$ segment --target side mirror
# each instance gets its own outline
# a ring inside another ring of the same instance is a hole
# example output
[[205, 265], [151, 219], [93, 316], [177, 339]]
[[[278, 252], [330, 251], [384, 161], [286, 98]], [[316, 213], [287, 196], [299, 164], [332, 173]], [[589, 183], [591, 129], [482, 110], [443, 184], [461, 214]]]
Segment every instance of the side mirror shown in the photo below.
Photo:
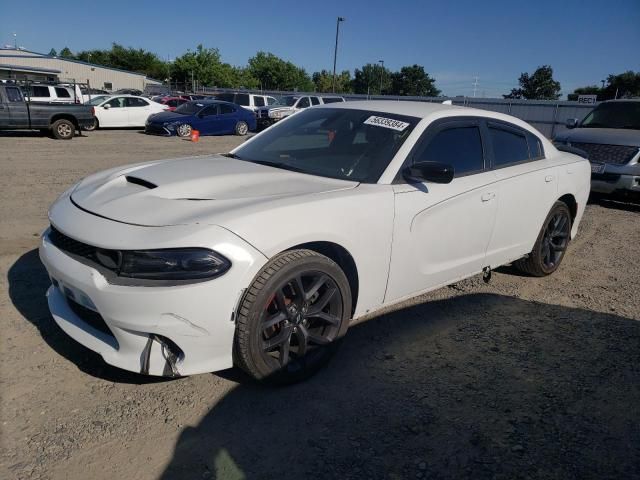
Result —
[[103, 108], [107, 110], [111, 108], [111, 105], [110, 104], [106, 104], [102, 106], [104, 107]]
[[452, 165], [438, 162], [419, 162], [405, 168], [402, 173], [404, 178], [410, 182], [415, 183], [420, 183], [427, 181], [435, 183], [446, 184], [450, 183], [454, 177], [454, 168]]
[[578, 119], [576, 118], [570, 118], [566, 120], [566, 126], [568, 129], [572, 129], [577, 127], [578, 125]]

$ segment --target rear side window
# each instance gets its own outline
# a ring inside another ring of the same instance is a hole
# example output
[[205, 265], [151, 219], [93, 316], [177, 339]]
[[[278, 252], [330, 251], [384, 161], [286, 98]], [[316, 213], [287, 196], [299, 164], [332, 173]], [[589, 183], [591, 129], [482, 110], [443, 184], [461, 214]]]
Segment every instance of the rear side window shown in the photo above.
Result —
[[20, 90], [16, 87], [7, 87], [6, 90], [7, 97], [9, 102], [20, 102], [22, 101], [22, 97], [20, 93]]
[[314, 105], [319, 105], [320, 103], [318, 97], [310, 97], [311, 99], [311, 104]]
[[527, 139], [524, 133], [510, 129], [505, 129], [498, 127], [490, 126], [489, 131], [494, 153], [494, 166], [497, 168], [507, 166], [529, 160], [529, 151]]
[[256, 96], [254, 96], [254, 105], [258, 107], [260, 107], [265, 106], [265, 102], [264, 97]]
[[544, 150], [540, 139], [536, 136], [528, 132], [527, 137], [529, 149], [530, 157], [532, 160], [544, 158]]
[[127, 107], [144, 107], [148, 106], [147, 102], [145, 100], [138, 98], [126, 98], [126, 103]]
[[217, 115], [218, 113], [218, 106], [219, 105], [215, 104], [213, 105], [209, 105], [199, 112], [200, 115], [205, 116], [210, 116]]
[[227, 114], [235, 112], [235, 110], [231, 105], [223, 104], [219, 104], [220, 114]]
[[484, 158], [480, 130], [478, 126], [461, 126], [448, 128], [437, 133], [414, 157], [414, 162], [438, 162], [453, 165], [455, 177], [462, 176], [483, 171], [484, 167]]
[[234, 103], [244, 106], [250, 106], [250, 98], [249, 94], [236, 94], [236, 98]]
[[50, 95], [48, 87], [44, 86], [32, 86], [31, 88], [33, 97], [49, 97]]
[[71, 96], [68, 90], [64, 88], [59, 87], [55, 87], [55, 92], [57, 97], [60, 98], [70, 98]]

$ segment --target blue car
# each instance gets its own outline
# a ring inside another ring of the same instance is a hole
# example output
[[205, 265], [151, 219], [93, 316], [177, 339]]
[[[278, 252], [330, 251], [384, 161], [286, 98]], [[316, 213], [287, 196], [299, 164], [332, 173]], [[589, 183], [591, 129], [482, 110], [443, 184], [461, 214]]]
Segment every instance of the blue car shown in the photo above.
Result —
[[169, 136], [176, 135], [183, 137], [187, 137], [191, 135], [192, 130], [198, 130], [201, 135], [223, 135], [228, 134], [245, 135], [250, 131], [256, 131], [256, 118], [253, 112], [232, 103], [214, 100], [199, 100], [185, 103], [172, 112], [164, 112], [152, 115], [148, 119], [145, 126], [145, 133]]

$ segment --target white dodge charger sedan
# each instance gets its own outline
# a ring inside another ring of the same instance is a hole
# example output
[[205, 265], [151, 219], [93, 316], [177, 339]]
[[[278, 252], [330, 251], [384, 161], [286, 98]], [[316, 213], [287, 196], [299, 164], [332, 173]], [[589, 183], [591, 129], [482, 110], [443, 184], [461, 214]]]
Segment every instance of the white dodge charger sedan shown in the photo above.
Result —
[[582, 217], [590, 188], [590, 165], [584, 158], [560, 151], [528, 124], [503, 114], [446, 105], [411, 102], [363, 101], [313, 107], [293, 116], [255, 136], [230, 153], [141, 163], [93, 174], [62, 194], [49, 210], [50, 228], [43, 234], [40, 255], [52, 280], [47, 299], [54, 319], [66, 333], [119, 368], [154, 375], [182, 376], [239, 366], [255, 378], [289, 383], [311, 375], [330, 358], [353, 318], [513, 261], [527, 275], [546, 276], [557, 269]]

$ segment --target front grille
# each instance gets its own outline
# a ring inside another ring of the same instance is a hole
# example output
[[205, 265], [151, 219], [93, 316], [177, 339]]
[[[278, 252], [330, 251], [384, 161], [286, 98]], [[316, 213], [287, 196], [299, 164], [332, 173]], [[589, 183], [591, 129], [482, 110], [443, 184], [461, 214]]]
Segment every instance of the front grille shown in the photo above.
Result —
[[67, 236], [57, 230], [52, 224], [49, 234], [49, 239], [52, 244], [69, 255], [84, 262], [88, 261], [91, 265], [101, 266], [115, 272], [117, 269], [121, 259], [121, 252], [115, 250], [103, 249], [83, 243]]
[[91, 327], [109, 336], [113, 337], [113, 333], [109, 328], [100, 314], [92, 310], [87, 308], [67, 297], [67, 302], [71, 310], [85, 323]]
[[619, 180], [621, 176], [620, 174], [610, 173], [592, 173], [591, 175], [591, 179], [610, 183], [614, 183], [618, 181]]
[[622, 165], [628, 163], [638, 152], [638, 147], [617, 145], [613, 145], [589, 143], [571, 142], [571, 146], [582, 150], [587, 153], [590, 161], [601, 163], [606, 163]]

